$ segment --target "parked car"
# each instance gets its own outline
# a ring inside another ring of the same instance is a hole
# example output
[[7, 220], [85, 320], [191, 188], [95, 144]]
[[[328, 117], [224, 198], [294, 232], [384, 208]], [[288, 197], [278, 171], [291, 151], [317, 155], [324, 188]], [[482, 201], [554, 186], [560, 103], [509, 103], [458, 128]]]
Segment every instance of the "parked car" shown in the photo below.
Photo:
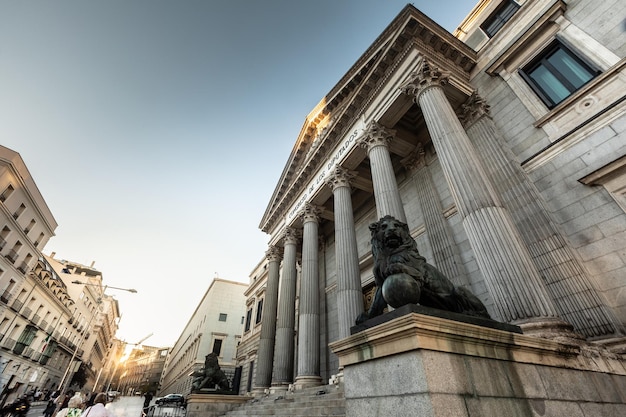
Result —
[[183, 395], [179, 394], [169, 394], [165, 396], [157, 399], [155, 402], [158, 405], [175, 404], [180, 405], [184, 405], [185, 403], [185, 399]]

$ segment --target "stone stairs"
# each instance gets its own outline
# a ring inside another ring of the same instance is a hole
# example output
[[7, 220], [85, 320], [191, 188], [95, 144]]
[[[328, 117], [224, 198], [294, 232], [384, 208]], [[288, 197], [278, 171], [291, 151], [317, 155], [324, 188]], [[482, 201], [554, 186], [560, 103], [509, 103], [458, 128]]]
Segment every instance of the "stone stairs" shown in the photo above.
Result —
[[282, 416], [315, 417], [325, 416], [340, 417], [345, 416], [345, 400], [343, 384], [314, 387], [300, 390], [293, 392], [278, 393], [252, 399], [239, 407], [224, 414], [223, 417], [240, 416], [254, 417], [259, 416]]

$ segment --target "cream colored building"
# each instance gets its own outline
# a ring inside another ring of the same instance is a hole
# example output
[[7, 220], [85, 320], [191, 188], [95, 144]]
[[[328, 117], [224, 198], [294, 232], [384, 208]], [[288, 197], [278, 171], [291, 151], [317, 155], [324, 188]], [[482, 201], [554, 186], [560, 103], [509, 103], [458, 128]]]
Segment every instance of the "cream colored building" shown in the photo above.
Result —
[[211, 352], [217, 353], [220, 366], [225, 372], [232, 374], [236, 366], [236, 348], [240, 341], [246, 313], [244, 292], [248, 284], [214, 278], [206, 292], [167, 357], [161, 380], [159, 395], [163, 396], [170, 393], [176, 393], [185, 395], [191, 392], [193, 378], [191, 374], [204, 366], [205, 358]]
[[[45, 245], [54, 234], [57, 224], [19, 154], [0, 145], [0, 255], [0, 352], [0, 402], [9, 401], [19, 395], [38, 389], [51, 391], [68, 385], [81, 363], [85, 364], [87, 379], [86, 388], [92, 389], [117, 327], [119, 309], [116, 301], [102, 292], [101, 273], [74, 263], [55, 260], [53, 256], [44, 256], [42, 252]], [[70, 282], [79, 279], [86, 279], [91, 285], [80, 288]]]
[[82, 364], [87, 375], [86, 390], [93, 390], [100, 371], [106, 364], [105, 362], [117, 331], [120, 314], [118, 302], [111, 294], [106, 293], [106, 287], [102, 279], [102, 273], [91, 266], [86, 266], [75, 262], [55, 259], [53, 253], [49, 256], [45, 256], [47, 261], [66, 284], [68, 294], [74, 302], [72, 308], [72, 317], [67, 324], [62, 324], [59, 332], [61, 339], [66, 338], [78, 348], [74, 359], [75, 363], [74, 368]]
[[[247, 330], [259, 335], [256, 350], [245, 344], [239, 356], [241, 367], [251, 369], [252, 391], [282, 390], [322, 384], [339, 371], [337, 359], [328, 349], [328, 343], [347, 337], [356, 318], [370, 303], [374, 284], [369, 225], [387, 214], [407, 223], [422, 255], [458, 285], [472, 289], [496, 320], [520, 325], [526, 333], [548, 338], [571, 337], [573, 332], [590, 342], [623, 352], [626, 317], [626, 103], [626, 38], [624, 1], [482, 0], [451, 35], [412, 5], [407, 5], [307, 117], [259, 226], [271, 237], [263, 271], [264, 288], [254, 279], [248, 288], [248, 311], [255, 308], [257, 295], [264, 298], [261, 327]], [[249, 391], [243, 382], [241, 392]]]

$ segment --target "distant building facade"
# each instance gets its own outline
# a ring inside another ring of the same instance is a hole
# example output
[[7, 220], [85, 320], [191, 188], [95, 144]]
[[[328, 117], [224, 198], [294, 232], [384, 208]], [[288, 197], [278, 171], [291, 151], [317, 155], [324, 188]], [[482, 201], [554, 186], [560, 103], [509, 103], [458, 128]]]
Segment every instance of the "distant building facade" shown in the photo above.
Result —
[[271, 236], [261, 281], [252, 280], [247, 291], [249, 312], [255, 310], [257, 293], [264, 298], [261, 328], [248, 327], [238, 356], [251, 382], [239, 392], [288, 389], [321, 384], [338, 371], [337, 358], [328, 350], [328, 343], [348, 336], [356, 317], [370, 306], [374, 285], [369, 225], [387, 214], [407, 223], [422, 255], [458, 285], [467, 287], [482, 300], [495, 320], [521, 325], [526, 333], [544, 337], [566, 336], [571, 330], [586, 340], [623, 351], [626, 319], [626, 91], [626, 33], [623, 21], [626, 5], [623, 1], [481, 0], [453, 35], [408, 4], [307, 117], [259, 226]]
[[161, 377], [169, 350], [167, 347], [156, 347], [141, 345], [134, 348], [127, 359], [119, 366], [119, 381], [117, 384], [119, 391], [126, 395], [133, 395], [136, 393], [144, 394], [150, 392], [154, 395], [158, 391]]
[[212, 352], [217, 353], [220, 366], [223, 370], [232, 372], [236, 366], [236, 348], [240, 341], [245, 318], [245, 300], [244, 293], [248, 284], [214, 278], [208, 289], [167, 357], [163, 373], [161, 378], [159, 395], [165, 395], [171, 393], [177, 393], [185, 395], [191, 393], [193, 378], [191, 374], [204, 366], [205, 357]]

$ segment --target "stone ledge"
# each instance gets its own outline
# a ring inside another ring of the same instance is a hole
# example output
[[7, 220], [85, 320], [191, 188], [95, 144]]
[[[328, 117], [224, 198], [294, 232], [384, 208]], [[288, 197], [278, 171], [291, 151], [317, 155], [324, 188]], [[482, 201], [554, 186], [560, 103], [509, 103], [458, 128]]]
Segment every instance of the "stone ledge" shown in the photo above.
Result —
[[369, 328], [373, 327], [409, 313], [415, 313], [434, 317], [438, 317], [447, 319], [505, 331], [516, 333], [522, 333], [522, 329], [518, 326], [500, 322], [493, 320], [475, 316], [471, 316], [414, 304], [408, 304], [385, 314], [372, 318], [361, 324], [351, 327], [351, 334], [357, 333]]
[[460, 354], [471, 356], [574, 369], [589, 370], [626, 375], [626, 369], [623, 362], [614, 356], [600, 354], [594, 357], [581, 354], [581, 347], [575, 344], [559, 342], [512, 332], [430, 315], [410, 312], [398, 317], [393, 317], [383, 323], [370, 327], [348, 337], [329, 344], [330, 348], [339, 358], [339, 365], [343, 367], [353, 364], [397, 354], [421, 349]]

